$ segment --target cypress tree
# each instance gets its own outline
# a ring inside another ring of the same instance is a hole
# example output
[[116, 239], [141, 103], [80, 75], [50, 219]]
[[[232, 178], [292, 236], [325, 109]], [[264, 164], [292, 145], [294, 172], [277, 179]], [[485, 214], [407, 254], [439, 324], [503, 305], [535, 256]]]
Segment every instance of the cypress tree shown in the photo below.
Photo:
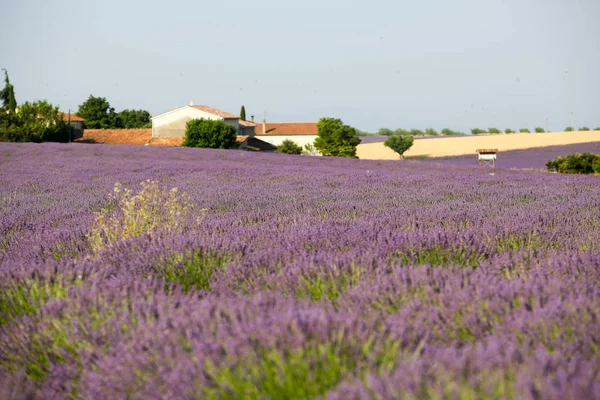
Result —
[[240, 118], [242, 121], [246, 121], [246, 112], [245, 107], [246, 106], [242, 105], [240, 113]]
[[2, 69], [5, 73], [5, 85], [4, 89], [0, 90], [0, 98], [2, 101], [4, 109], [8, 109], [12, 113], [14, 113], [16, 108], [16, 100], [14, 92], [14, 86], [10, 83], [7, 71], [6, 69]]

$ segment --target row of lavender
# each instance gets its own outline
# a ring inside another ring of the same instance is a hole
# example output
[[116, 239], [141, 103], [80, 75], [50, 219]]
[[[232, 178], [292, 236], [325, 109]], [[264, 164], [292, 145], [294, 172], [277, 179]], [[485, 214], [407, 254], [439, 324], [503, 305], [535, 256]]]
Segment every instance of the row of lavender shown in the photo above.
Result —
[[[600, 182], [597, 177], [571, 176], [498, 170], [494, 176], [480, 169], [415, 162], [378, 162], [176, 148], [170, 149], [125, 146], [0, 144], [0, 398], [394, 398], [600, 398], [600, 249]], [[97, 214], [116, 215], [120, 209], [110, 196], [116, 182], [137, 191], [147, 178], [187, 193], [195, 209], [179, 230], [159, 230], [132, 236], [95, 251], [89, 240]]]

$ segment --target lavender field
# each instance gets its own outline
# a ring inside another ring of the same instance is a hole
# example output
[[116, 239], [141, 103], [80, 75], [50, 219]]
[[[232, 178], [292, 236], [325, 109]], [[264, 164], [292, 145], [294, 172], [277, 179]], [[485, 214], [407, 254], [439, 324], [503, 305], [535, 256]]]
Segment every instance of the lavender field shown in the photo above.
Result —
[[412, 161], [367, 161], [201, 149], [71, 144], [0, 144], [0, 399], [239, 399], [325, 398], [330, 399], [600, 399], [600, 177], [551, 174], [497, 168], [494, 175], [481, 168]]
[[[590, 152], [588, 153], [600, 154], [600, 142], [585, 143], [557, 146], [508, 151], [502, 151], [498, 153], [497, 168], [508, 169], [519, 169], [546, 170], [545, 164], [550, 160], [572, 154]], [[425, 159], [426, 162], [439, 163], [443, 165], [454, 165], [477, 166], [477, 154], [470, 155], [449, 157]]]

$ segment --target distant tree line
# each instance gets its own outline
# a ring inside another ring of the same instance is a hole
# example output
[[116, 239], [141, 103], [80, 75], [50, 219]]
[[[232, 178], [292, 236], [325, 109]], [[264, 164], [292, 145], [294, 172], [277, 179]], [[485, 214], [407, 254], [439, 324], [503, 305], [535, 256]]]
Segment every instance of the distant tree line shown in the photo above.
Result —
[[151, 116], [149, 112], [145, 110], [134, 110], [126, 109], [117, 113], [107, 100], [103, 97], [97, 97], [90, 95], [87, 100], [80, 105], [76, 115], [84, 119], [86, 128], [91, 129], [124, 129], [147, 128], [151, 128]]
[[[45, 100], [26, 102], [18, 105], [15, 94], [15, 89], [9, 78], [8, 71], [4, 68], [4, 86], [0, 91], [0, 141], [23, 142], [32, 142], [53, 141], [66, 142], [71, 140], [72, 130], [63, 113], [60, 112], [58, 107]], [[150, 113], [144, 110], [124, 110], [117, 113], [104, 97], [95, 97], [91, 95], [80, 107], [76, 114], [85, 119], [85, 127], [96, 129], [123, 128], [151, 128]]]
[[555, 159], [551, 160], [546, 163], [546, 167], [548, 171], [569, 174], [600, 174], [600, 154], [597, 155], [592, 153], [585, 153], [581, 154], [572, 154], [565, 157], [558, 157]]

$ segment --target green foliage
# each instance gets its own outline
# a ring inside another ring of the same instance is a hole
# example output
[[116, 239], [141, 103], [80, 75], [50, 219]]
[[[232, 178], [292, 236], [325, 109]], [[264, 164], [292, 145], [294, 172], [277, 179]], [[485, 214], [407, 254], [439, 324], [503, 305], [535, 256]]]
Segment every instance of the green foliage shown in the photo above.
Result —
[[584, 127], [579, 128], [579, 131], [590, 131], [589, 127], [584, 126]]
[[508, 128], [504, 130], [505, 134], [512, 134], [516, 132], [514, 131], [509, 128]]
[[303, 154], [313, 156], [319, 155], [320, 154], [319, 152], [311, 143], [307, 143], [306, 145], [305, 143]]
[[518, 131], [521, 133], [531, 133], [529, 129], [525, 128], [522, 128]]
[[7, 70], [6, 69], [2, 69], [5, 73], [5, 81], [4, 79], [5, 86], [0, 92], [0, 100], [2, 101], [2, 105], [1, 110], [4, 111], [8, 111], [11, 113], [15, 113], [16, 108], [17, 104], [15, 95], [14, 90], [14, 86], [10, 82]]
[[600, 131], [600, 127], [597, 127], [593, 130], [596, 131]]
[[30, 280], [17, 284], [3, 287], [0, 292], [0, 326], [7, 324], [24, 315], [32, 315], [36, 313], [42, 305], [51, 299], [66, 297], [67, 292], [67, 288], [63, 283], [55, 279], [54, 280], [42, 281]]
[[193, 147], [229, 149], [235, 147], [237, 134], [235, 128], [220, 120], [200, 119], [195, 119], [187, 122], [185, 137], [182, 146]]
[[454, 131], [448, 128], [446, 128], [441, 131], [442, 136], [443, 135], [448, 136], [461, 136], [465, 134], [463, 133], [458, 131]]
[[411, 136], [407, 136], [393, 135], [388, 138], [384, 143], [384, 145], [390, 148], [394, 151], [399, 154], [402, 159], [404, 153], [413, 146], [414, 138]]
[[395, 135], [399, 135], [404, 136], [410, 135], [410, 131], [400, 128], [398, 129], [396, 129], [393, 134]]
[[164, 278], [166, 282], [178, 284], [186, 294], [193, 289], [197, 290], [210, 291], [212, 279], [216, 272], [223, 269], [228, 261], [226, 257], [215, 254], [197, 251], [184, 255], [178, 255], [169, 264], [155, 268], [156, 276]]
[[488, 133], [493, 134], [498, 134], [502, 133], [499, 129], [495, 128], [488, 128]]
[[288, 139], [286, 139], [277, 147], [277, 151], [278, 153], [287, 154], [296, 154], [298, 155], [302, 153], [302, 147], [298, 145], [293, 141]]
[[241, 107], [240, 114], [240, 118], [242, 121], [246, 121], [246, 112], [245, 107], [243, 104]]
[[394, 133], [391, 129], [385, 128], [380, 128], [377, 134], [381, 136], [390, 136]]
[[545, 132], [544, 128], [538, 127], [536, 127], [535, 130], [536, 133], [545, 133]]
[[175, 231], [183, 231], [188, 218], [193, 210], [193, 205], [186, 193], [181, 193], [175, 188], [168, 191], [159, 187], [157, 182], [148, 180], [141, 184], [142, 188], [138, 194], [134, 195], [131, 190], [122, 188], [119, 183], [115, 184], [112, 200], [117, 207], [117, 211], [113, 213], [106, 211], [98, 213], [93, 223], [91, 231], [87, 236], [92, 249], [96, 253], [116, 242], [132, 236], [138, 236], [144, 233], [151, 234], [158, 230], [166, 232]]
[[423, 136], [426, 134], [422, 131], [417, 129], [411, 129], [409, 133], [410, 135], [415, 136]]
[[127, 109], [118, 113], [115, 118], [113, 122], [113, 127], [116, 128], [132, 129], [141, 128], [152, 128], [151, 119], [150, 121], [151, 116], [149, 112], [145, 110], [131, 110]]
[[574, 131], [574, 128], [570, 126], [566, 127], [564, 131], [566, 132], [570, 132]]
[[428, 128], [425, 130], [425, 134], [431, 136], [436, 136], [440, 134], [434, 129], [432, 128]]
[[151, 128], [151, 116], [149, 112], [145, 110], [134, 110], [126, 109], [116, 114], [115, 110], [104, 97], [95, 97], [91, 94], [88, 99], [80, 106], [76, 115], [85, 119], [86, 128], [93, 129], [126, 129]]
[[471, 133], [474, 135], [483, 134], [488, 133], [485, 130], [477, 128], [473, 128], [472, 130], [471, 128]]
[[76, 115], [85, 119], [85, 124], [87, 128], [94, 129], [108, 129], [116, 127], [118, 124], [116, 120], [117, 116], [114, 109], [104, 97], [95, 97], [91, 94], [88, 99], [78, 107], [79, 109]]
[[12, 142], [17, 142], [68, 141], [69, 135], [69, 127], [59, 112], [57, 107], [52, 106], [49, 102], [44, 100], [31, 103], [27, 102], [21, 105], [15, 114], [4, 115], [0, 120], [0, 139]]
[[258, 348], [233, 367], [221, 367], [211, 364], [205, 365], [205, 372], [210, 378], [211, 385], [204, 392], [202, 397], [208, 399], [305, 399], [319, 398], [350, 376], [362, 377], [367, 370], [367, 365], [372, 364], [382, 372], [391, 371], [399, 354], [399, 343], [389, 340], [378, 342], [368, 340], [362, 342], [346, 339], [341, 333], [337, 339], [330, 339], [322, 344], [309, 341], [300, 348], [291, 348], [283, 352], [266, 348]]
[[314, 147], [318, 150], [325, 156], [352, 157], [356, 157], [356, 147], [361, 141], [357, 134], [356, 129], [343, 123], [341, 119], [331, 118], [322, 118], [318, 124], [318, 136], [314, 143]]
[[552, 172], [558, 172], [568, 174], [585, 174], [600, 173], [600, 155], [596, 155], [592, 153], [584, 153], [582, 154], [573, 154], [569, 155], [565, 158], [559, 157], [553, 160], [549, 160], [546, 164], [547, 169]]

